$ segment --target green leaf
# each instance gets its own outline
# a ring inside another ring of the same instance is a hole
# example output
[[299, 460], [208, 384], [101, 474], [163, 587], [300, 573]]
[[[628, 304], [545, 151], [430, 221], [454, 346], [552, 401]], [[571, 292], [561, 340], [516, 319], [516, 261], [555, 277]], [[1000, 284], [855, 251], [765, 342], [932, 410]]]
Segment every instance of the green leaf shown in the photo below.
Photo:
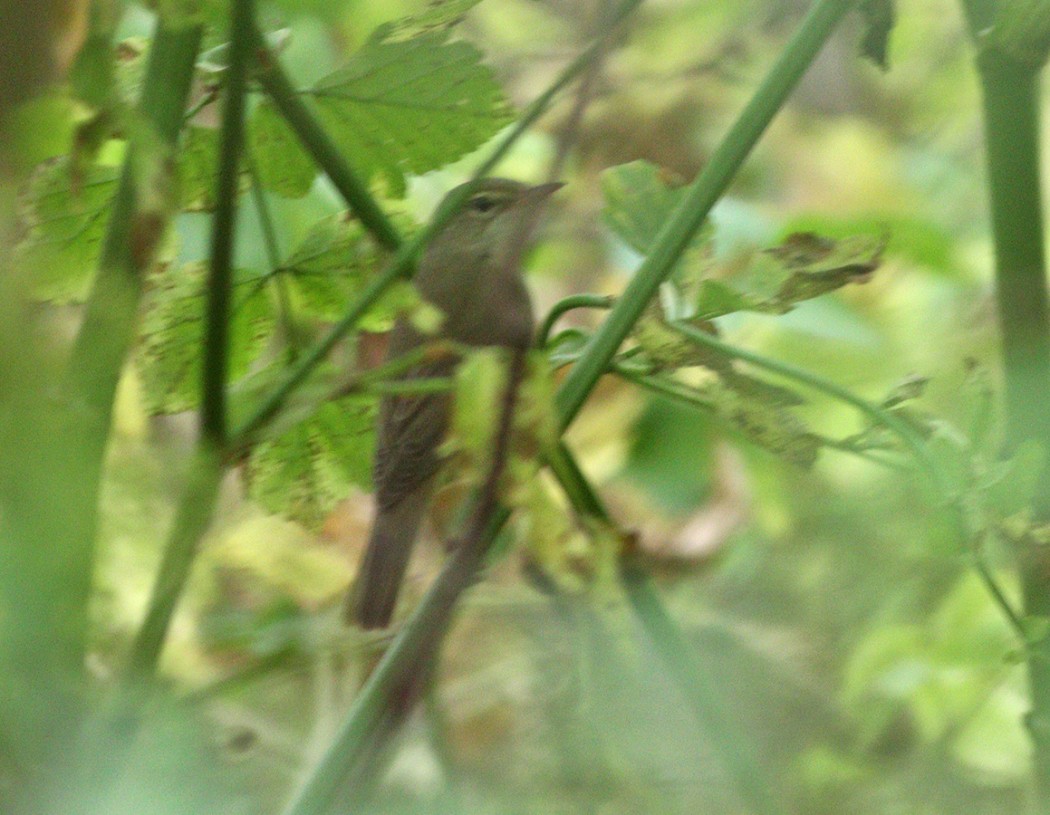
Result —
[[366, 490], [370, 488], [370, 468], [374, 443], [374, 424], [375, 402], [369, 399], [349, 398], [321, 406], [313, 415], [276, 438], [261, 443], [253, 449], [245, 467], [244, 474], [250, 497], [268, 510], [297, 521], [310, 528], [318, 528], [338, 502], [346, 497], [353, 485]]
[[212, 211], [215, 207], [216, 173], [217, 175], [219, 134], [217, 130], [207, 128], [189, 127], [184, 134], [179, 159], [179, 174], [181, 207], [187, 211]]
[[301, 148], [295, 134], [269, 100], [264, 100], [254, 110], [249, 120], [247, 135], [253, 156], [257, 157], [256, 166], [261, 182], [266, 189], [288, 198], [301, 198], [308, 193], [317, 175], [317, 171], [312, 160]]
[[922, 397], [929, 383], [929, 377], [914, 374], [906, 377], [895, 384], [891, 389], [889, 393], [881, 402], [882, 407], [888, 409], [896, 408], [905, 403]]
[[[403, 41], [384, 41], [381, 30], [338, 71], [319, 81], [310, 92], [315, 101], [320, 118], [355, 167], [368, 177], [380, 172], [386, 174], [395, 188], [402, 184], [404, 173], [420, 174], [448, 164], [483, 144], [513, 118], [491, 71], [481, 61], [482, 53], [466, 42], [448, 42], [443, 33], [428, 33]], [[268, 153], [261, 161], [277, 160]]]
[[697, 318], [706, 320], [740, 311], [751, 310], [761, 310], [762, 303], [734, 290], [726, 284], [717, 280], [702, 280], [699, 284], [696, 311]]
[[[180, 267], [164, 266], [151, 276], [145, 302], [139, 363], [141, 368], [147, 409], [154, 413], [173, 413], [194, 408], [199, 402], [203, 340], [205, 268], [203, 264], [192, 264]], [[273, 334], [274, 318], [266, 293], [257, 280], [247, 280], [242, 273], [234, 289], [234, 303], [230, 328], [229, 379], [233, 381], [247, 374]]]
[[146, 39], [139, 37], [124, 39], [117, 45], [115, 53], [114, 78], [116, 91], [125, 104], [129, 106], [135, 104], [139, 97], [146, 72], [149, 43]]
[[290, 282], [297, 295], [297, 304], [307, 310], [311, 316], [325, 320], [334, 320], [341, 316], [352, 296], [360, 288], [365, 277], [378, 268], [380, 260], [374, 246], [359, 223], [344, 216], [330, 216], [316, 223], [283, 263], [277, 272]]
[[848, 284], [866, 282], [878, 267], [885, 244], [885, 239], [876, 240], [868, 237], [847, 238], [837, 242], [809, 233], [796, 233], [789, 236], [778, 246], [765, 251], [779, 262], [788, 273], [775, 298], [776, 303], [785, 308], [797, 302], [815, 297]]
[[860, 7], [864, 22], [864, 32], [861, 44], [861, 54], [883, 70], [888, 70], [888, 46], [889, 36], [895, 21], [895, 13], [894, 0], [864, 0]]
[[707, 388], [707, 393], [718, 416], [735, 428], [753, 443], [802, 468], [809, 468], [814, 464], [820, 448], [820, 439], [811, 433], [799, 419], [774, 403], [760, 401], [731, 387], [715, 384]]
[[672, 181], [667, 171], [651, 163], [640, 160], [610, 168], [603, 172], [601, 179], [605, 205], [602, 216], [606, 226], [633, 249], [644, 255], [648, 252], [658, 234], [686, 193], [686, 187]]
[[500, 412], [500, 403], [506, 377], [505, 372], [504, 355], [497, 348], [483, 348], [468, 355], [456, 369], [455, 377], [456, 383], [455, 400], [449, 437], [445, 444], [445, 449], [466, 455], [469, 461], [476, 466], [479, 482], [482, 470], [486, 467]]
[[23, 221], [26, 235], [15, 250], [19, 264], [29, 271], [33, 292], [40, 298], [61, 302], [79, 302], [85, 298], [95, 272], [102, 240], [117, 185], [119, 170], [113, 167], [91, 167], [74, 183], [68, 159], [59, 159], [41, 167], [34, 176], [24, 197]]

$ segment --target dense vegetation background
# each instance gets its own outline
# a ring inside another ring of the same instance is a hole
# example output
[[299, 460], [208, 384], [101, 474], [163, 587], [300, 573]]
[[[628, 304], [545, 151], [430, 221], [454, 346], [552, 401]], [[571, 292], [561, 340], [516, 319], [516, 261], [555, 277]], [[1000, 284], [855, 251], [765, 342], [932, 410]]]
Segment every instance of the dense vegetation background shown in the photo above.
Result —
[[[565, 376], [640, 266], [658, 254], [690, 182], [720, 159], [719, 142], [811, 17], [801, 0], [645, 2], [617, 21], [627, 3], [505, 0], [433, 3], [351, 0], [259, 2], [253, 12], [269, 50], [245, 35], [253, 3], [113, 2], [3, 9], [4, 280], [0, 285], [0, 802], [32, 812], [324, 812], [324, 806], [297, 794], [348, 734], [340, 728], [389, 637], [370, 637], [342, 626], [338, 607], [368, 535], [372, 415], [386, 379], [359, 373], [376, 365], [394, 312], [419, 308], [403, 283], [377, 295], [277, 412], [266, 401], [378, 279], [449, 188], [465, 180], [580, 53], [588, 54], [571, 82], [513, 144], [494, 172], [531, 181], [564, 179], [527, 263], [538, 316], [583, 292], [550, 332], [549, 367], [537, 360], [527, 388], [534, 448], [572, 472], [549, 446], [566, 413]], [[1040, 705], [1027, 680], [1048, 627], [1023, 599], [1016, 554], [1038, 543], [1040, 450], [1016, 430], [1005, 448], [1004, 380], [1026, 383], [1036, 407], [1013, 423], [1039, 436], [1042, 372], [1012, 379], [1001, 363], [982, 111], [971, 26], [985, 14], [1041, 55], [1048, 12], [1033, 0], [995, 19], [993, 3], [927, 0], [900, 6], [872, 1], [844, 16], [706, 220], [682, 245], [677, 267], [595, 389], [574, 389], [585, 403], [564, 438], [602, 504], [537, 472], [520, 450], [511, 464], [513, 517], [482, 582], [464, 595], [422, 702], [394, 742], [362, 762], [377, 812], [1018, 813], [1047, 804], [1024, 715]], [[483, 481], [494, 371], [476, 359], [459, 379], [465, 405], [456, 440], [472, 486]], [[446, 559], [437, 542], [419, 553], [402, 608], [407, 615]], [[303, 115], [330, 136], [333, 155], [299, 146]], [[244, 83], [244, 147], [237, 167], [236, 104]], [[402, 710], [367, 733], [386, 743]], [[206, 298], [228, 284], [227, 308]]]

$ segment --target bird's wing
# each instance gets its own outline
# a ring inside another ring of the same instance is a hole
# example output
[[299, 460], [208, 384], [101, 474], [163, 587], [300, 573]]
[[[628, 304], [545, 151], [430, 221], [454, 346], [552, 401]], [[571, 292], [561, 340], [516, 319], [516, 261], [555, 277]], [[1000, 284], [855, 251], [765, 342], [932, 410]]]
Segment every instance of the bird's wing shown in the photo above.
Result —
[[[448, 393], [388, 396], [382, 401], [373, 475], [378, 505], [382, 509], [390, 508], [423, 485], [438, 471], [441, 462], [436, 450], [444, 438], [447, 429], [451, 399]], [[454, 359], [440, 359], [420, 365], [406, 375], [405, 379], [450, 376], [454, 368]]]

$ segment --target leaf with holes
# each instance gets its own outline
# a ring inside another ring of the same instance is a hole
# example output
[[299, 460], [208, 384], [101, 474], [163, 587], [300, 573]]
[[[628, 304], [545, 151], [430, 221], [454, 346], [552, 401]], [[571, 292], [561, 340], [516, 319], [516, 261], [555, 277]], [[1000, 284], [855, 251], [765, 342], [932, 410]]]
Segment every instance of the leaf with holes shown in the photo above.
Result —
[[359, 291], [366, 276], [376, 271], [380, 262], [380, 257], [360, 224], [343, 216], [326, 217], [315, 224], [282, 264], [277, 273], [289, 281], [297, 296], [297, 303], [317, 319], [334, 320], [341, 316], [354, 294]]
[[708, 320], [741, 310], [780, 314], [788, 312], [799, 302], [814, 298], [850, 284], [867, 282], [881, 263], [881, 256], [886, 244], [886, 237], [859, 236], [834, 240], [806, 232], [789, 234], [779, 245], [753, 254], [747, 265], [722, 280], [704, 279], [697, 286], [696, 318]]
[[[205, 269], [202, 263], [178, 267], [168, 266], [151, 275], [145, 305], [139, 361], [142, 373], [147, 409], [153, 413], [172, 413], [194, 408], [199, 402], [204, 325], [204, 301]], [[242, 271], [234, 288], [229, 344], [229, 379], [233, 381], [245, 375], [260, 356], [273, 332], [274, 318], [267, 294], [257, 279], [249, 279]]]
[[340, 500], [346, 497], [351, 487], [370, 488], [370, 466], [374, 444], [374, 424], [375, 400], [363, 398], [349, 398], [325, 404], [310, 417], [276, 438], [257, 445], [252, 451], [244, 471], [249, 495], [267, 510], [295, 520], [311, 528], [317, 528]]

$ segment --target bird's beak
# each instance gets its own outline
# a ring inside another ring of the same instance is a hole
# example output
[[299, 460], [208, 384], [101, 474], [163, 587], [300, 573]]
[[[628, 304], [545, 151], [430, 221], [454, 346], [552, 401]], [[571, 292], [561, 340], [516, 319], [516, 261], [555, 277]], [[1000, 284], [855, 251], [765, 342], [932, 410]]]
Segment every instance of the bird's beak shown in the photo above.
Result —
[[555, 192], [565, 186], [564, 182], [550, 182], [529, 187], [523, 192], [522, 197], [523, 201], [534, 202], [538, 203], [546, 199]]

